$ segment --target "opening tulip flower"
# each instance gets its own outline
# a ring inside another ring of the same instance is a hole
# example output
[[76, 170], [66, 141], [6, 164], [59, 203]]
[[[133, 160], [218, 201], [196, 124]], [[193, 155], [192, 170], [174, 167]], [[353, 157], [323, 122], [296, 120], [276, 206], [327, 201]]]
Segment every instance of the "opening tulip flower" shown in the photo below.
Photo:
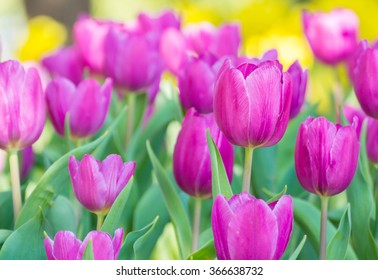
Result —
[[91, 78], [83, 80], [77, 87], [69, 80], [62, 78], [56, 78], [49, 83], [46, 89], [46, 97], [48, 109], [52, 124], [59, 135], [64, 136], [65, 132], [65, 122], [67, 114], [69, 114], [69, 125], [72, 136], [79, 138], [87, 137], [97, 133], [102, 126], [106, 118], [107, 113], [109, 109], [112, 87], [112, 80], [107, 78], [102, 86], [94, 79]]
[[295, 117], [299, 114], [305, 100], [305, 96], [308, 76], [308, 70], [303, 71], [301, 66], [298, 61], [296, 61], [288, 68], [287, 72], [290, 73], [292, 80], [292, 98], [290, 110], [290, 119], [294, 118]]
[[117, 260], [122, 245], [122, 241], [124, 234], [124, 230], [120, 228], [115, 231], [113, 239], [108, 232], [90, 231], [83, 241], [83, 242], [76, 238], [75, 234], [69, 231], [60, 231], [55, 235], [54, 240], [50, 239], [47, 235], [44, 240], [44, 244], [46, 255], [48, 260], [81, 260], [87, 247], [89, 241], [91, 240], [94, 260]]
[[279, 200], [268, 204], [264, 201], [256, 198], [248, 193], [244, 193], [233, 195], [229, 201], [222, 195], [218, 195], [214, 202], [212, 210], [212, 228], [214, 236], [214, 242], [217, 256], [219, 260], [279, 260], [285, 251], [291, 236], [294, 218], [293, 215], [293, 205], [292, 198], [287, 195], [282, 196]]

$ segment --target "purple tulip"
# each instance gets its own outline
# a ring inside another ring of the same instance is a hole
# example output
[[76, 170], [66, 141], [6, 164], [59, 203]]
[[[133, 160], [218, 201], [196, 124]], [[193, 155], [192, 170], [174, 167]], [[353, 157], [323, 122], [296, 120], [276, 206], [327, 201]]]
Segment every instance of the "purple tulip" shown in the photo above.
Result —
[[229, 180], [231, 183], [233, 168], [233, 147], [222, 134], [216, 124], [213, 114], [202, 115], [196, 112], [194, 108], [190, 108], [183, 121], [182, 127], [177, 139], [173, 156], [173, 170], [176, 181], [182, 190], [190, 195], [198, 197], [211, 197], [212, 191], [211, 158], [207, 143], [206, 130], [209, 129], [211, 135], [220, 152], [226, 171]]
[[212, 210], [212, 226], [214, 237], [215, 249], [219, 260], [277, 260], [281, 258], [288, 244], [292, 231], [294, 217], [293, 216], [293, 205], [292, 198], [287, 195], [282, 196], [279, 200], [269, 204], [262, 200], [258, 199], [246, 192], [234, 195], [229, 201], [222, 195], [218, 195], [214, 202]]
[[264, 53], [261, 59], [259, 58], [254, 57], [252, 58], [245, 56], [237, 57], [234, 66], [239, 66], [245, 63], [253, 64], [258, 65], [266, 61], [273, 61], [278, 60], [278, 53], [276, 49], [270, 49]]
[[54, 127], [59, 135], [64, 136], [65, 130], [65, 118], [69, 113], [69, 123], [71, 134], [78, 138], [88, 137], [96, 133], [100, 129], [104, 122], [109, 108], [111, 95], [112, 85], [111, 79], [106, 79], [102, 87], [96, 80], [91, 78], [84, 80], [76, 87], [73, 83], [66, 79], [62, 78], [56, 78], [50, 82], [46, 89], [46, 99], [51, 120]]
[[46, 107], [40, 78], [36, 69], [32, 68], [25, 71], [21, 64], [13, 59], [0, 64], [0, 145], [0, 149], [8, 150], [13, 149], [22, 149], [32, 145], [40, 136], [44, 127], [46, 116]]
[[378, 119], [378, 89], [376, 86], [376, 78], [378, 74], [378, 47], [377, 45], [370, 47], [367, 46], [367, 42], [364, 41], [360, 43], [358, 59], [357, 57], [355, 65], [353, 72], [352, 79], [356, 95], [361, 107], [368, 116]]
[[173, 29], [179, 30], [181, 25], [181, 18], [177, 14], [170, 10], [166, 10], [156, 16], [152, 16], [148, 14], [143, 12], [138, 15], [137, 23], [137, 27], [140, 31], [144, 33], [153, 32], [159, 32], [161, 33], [170, 28], [175, 28]]
[[62, 77], [66, 78], [70, 80], [75, 84], [79, 84], [83, 77], [84, 70], [84, 66], [82, 58], [78, 51], [75, 47], [71, 46], [72, 47], [68, 47], [60, 49], [54, 53], [42, 59], [42, 65], [51, 73], [53, 77]]
[[288, 124], [292, 94], [290, 73], [282, 73], [282, 65], [277, 61], [267, 61], [262, 63], [257, 66], [253, 64], [243, 64], [236, 68], [232, 66], [230, 60], [226, 60], [218, 74], [214, 91], [214, 112], [215, 118], [220, 129], [230, 142], [236, 145], [247, 147], [265, 147], [275, 145], [283, 136]]
[[108, 232], [93, 231], [89, 232], [83, 242], [76, 238], [75, 234], [69, 231], [59, 231], [55, 236], [54, 241], [47, 236], [44, 240], [44, 246], [48, 260], [81, 260], [88, 244], [89, 240], [92, 240], [92, 245], [94, 260], [117, 260], [122, 245], [122, 241], [124, 234], [124, 230], [120, 228], [115, 231], [113, 240]]
[[85, 155], [80, 163], [73, 155], [69, 158], [69, 170], [75, 195], [79, 202], [86, 208], [92, 212], [106, 214], [111, 207], [118, 195], [123, 190], [134, 173], [136, 164], [133, 162], [122, 162], [122, 158], [118, 155], [113, 154], [108, 156], [101, 162], [90, 155]]
[[188, 59], [188, 52], [189, 52], [186, 40], [184, 36], [181, 31], [174, 28], [169, 28], [162, 34], [160, 42], [160, 53], [164, 61], [165, 67], [174, 74], [177, 75], [181, 72], [180, 71], [185, 65]]
[[366, 117], [365, 113], [361, 111], [361, 110], [349, 105], [344, 105], [343, 109], [343, 113], [349, 124], [353, 124], [354, 123], [356, 117], [357, 124], [356, 122], [356, 130], [358, 138], [360, 138], [361, 131], [363, 123], [363, 122]]
[[369, 117], [368, 119], [366, 133], [366, 148], [368, 157], [373, 163], [378, 164], [378, 120]]
[[298, 61], [295, 61], [289, 68], [287, 71], [291, 75], [292, 81], [292, 98], [290, 110], [290, 119], [296, 117], [299, 113], [302, 107], [304, 102], [308, 76], [308, 70], [306, 70], [302, 71], [302, 69]]
[[313, 13], [306, 11], [303, 12], [302, 17], [305, 34], [312, 50], [317, 59], [328, 64], [335, 64], [345, 60], [352, 55], [358, 43], [358, 38], [359, 20], [356, 14], [352, 10], [346, 9], [335, 9], [328, 13], [317, 12]]
[[353, 178], [357, 168], [359, 153], [359, 142], [356, 131], [356, 122], [348, 126], [343, 126], [339, 124], [334, 124], [323, 117], [316, 118], [308, 117], [305, 122], [300, 125], [297, 137], [295, 151], [295, 166], [297, 177], [303, 188], [310, 192], [323, 196], [331, 196], [339, 193], [345, 190], [348, 186]]

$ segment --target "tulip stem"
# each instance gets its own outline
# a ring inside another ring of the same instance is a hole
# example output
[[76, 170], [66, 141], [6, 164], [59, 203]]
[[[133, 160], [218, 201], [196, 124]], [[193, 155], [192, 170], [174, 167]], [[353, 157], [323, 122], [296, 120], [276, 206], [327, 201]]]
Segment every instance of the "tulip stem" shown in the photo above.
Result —
[[320, 247], [319, 256], [320, 260], [325, 260], [326, 258], [326, 245], [327, 225], [327, 217], [328, 203], [329, 197], [325, 196], [320, 196], [321, 202], [321, 217], [320, 236]]
[[98, 213], [97, 216], [97, 224], [96, 228], [99, 232], [101, 228], [102, 227], [105, 215], [101, 213]]
[[127, 126], [125, 144], [125, 149], [127, 149], [130, 143], [133, 132], [134, 120], [135, 100], [135, 94], [131, 93], [130, 93], [126, 95], [127, 97]]
[[251, 178], [252, 163], [253, 155], [253, 148], [247, 147], [245, 149], [245, 156], [244, 171], [243, 180], [242, 191], [245, 192], [250, 192]]
[[10, 171], [11, 175], [12, 193], [13, 202], [14, 216], [14, 222], [16, 222], [16, 220], [20, 212], [22, 205], [21, 191], [20, 184], [20, 174], [19, 167], [18, 154], [17, 150], [11, 150], [10, 153], [9, 162], [10, 160]]
[[195, 204], [193, 220], [193, 224], [192, 243], [192, 251], [193, 253], [197, 251], [198, 250], [199, 240], [200, 229], [201, 215], [201, 208], [202, 200], [199, 198], [195, 198]]

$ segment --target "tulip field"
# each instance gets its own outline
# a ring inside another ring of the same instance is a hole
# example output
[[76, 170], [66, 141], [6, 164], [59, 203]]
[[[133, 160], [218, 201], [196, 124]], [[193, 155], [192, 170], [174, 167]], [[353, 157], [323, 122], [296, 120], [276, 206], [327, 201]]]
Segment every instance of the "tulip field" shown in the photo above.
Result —
[[[285, 56], [274, 44], [265, 44], [260, 53], [252, 56], [247, 27], [237, 19], [213, 23], [203, 17], [200, 21], [186, 22], [186, 13], [167, 8], [156, 12], [144, 11], [125, 21], [82, 13], [67, 32], [73, 38], [69, 43], [52, 49], [31, 62], [16, 56], [2, 59], [0, 67], [0, 260], [7, 260], [348, 260], [378, 259], [378, 88], [378, 44], [361, 36], [359, 15], [351, 8], [313, 9], [303, 6], [295, 25], [311, 57], [312, 67], [299, 50]], [[322, 102], [314, 98], [323, 82], [329, 85]]]

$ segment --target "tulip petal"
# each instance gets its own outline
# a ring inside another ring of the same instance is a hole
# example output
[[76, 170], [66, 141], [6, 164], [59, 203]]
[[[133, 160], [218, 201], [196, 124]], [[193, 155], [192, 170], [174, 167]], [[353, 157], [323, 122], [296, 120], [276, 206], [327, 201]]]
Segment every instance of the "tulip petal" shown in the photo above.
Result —
[[54, 239], [53, 250], [53, 255], [54, 259], [59, 260], [76, 260], [79, 250], [81, 243], [72, 232], [68, 231], [61, 231], [56, 234], [56, 235]]
[[113, 240], [112, 240], [114, 251], [114, 257], [115, 261], [117, 259], [122, 246], [122, 243], [124, 234], [124, 230], [121, 228], [120, 228], [115, 231]]
[[106, 232], [92, 231], [88, 233], [88, 234], [81, 245], [79, 251], [78, 255], [78, 259], [82, 259], [82, 257], [88, 244], [89, 240], [92, 240], [93, 255], [95, 260], [114, 260], [115, 255], [114, 252], [113, 244], [111, 236]]
[[55, 258], [53, 254], [53, 240], [52, 240], [48, 237], [47, 236], [44, 240], [44, 245], [46, 253], [47, 259], [50, 260], [55, 260]]

